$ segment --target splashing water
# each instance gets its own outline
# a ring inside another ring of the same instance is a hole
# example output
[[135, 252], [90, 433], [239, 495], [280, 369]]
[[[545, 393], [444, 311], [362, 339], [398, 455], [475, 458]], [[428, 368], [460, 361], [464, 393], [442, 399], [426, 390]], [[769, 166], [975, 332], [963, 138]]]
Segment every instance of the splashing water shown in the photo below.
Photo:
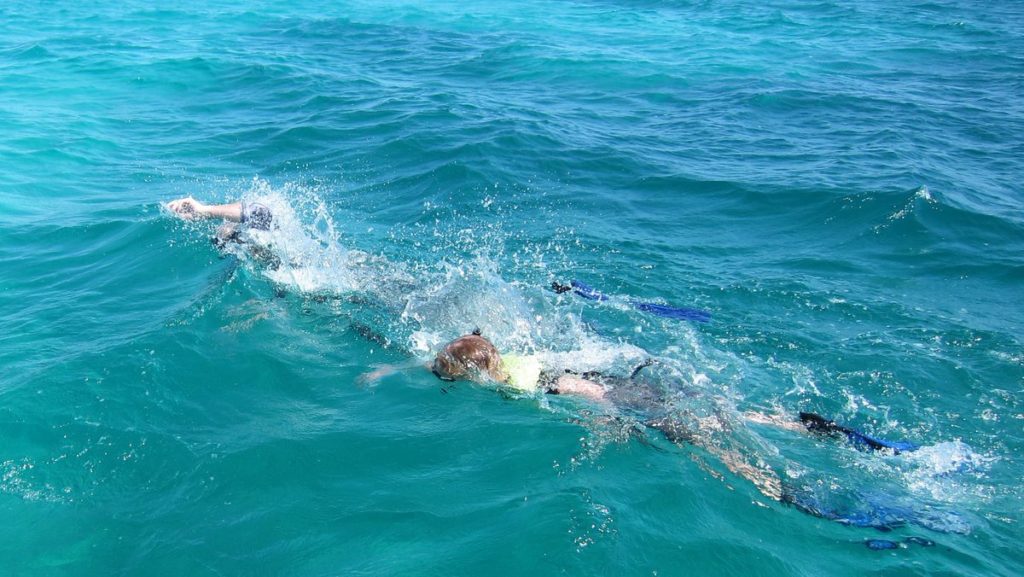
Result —
[[[271, 230], [248, 230], [249, 241], [269, 251], [273, 265], [264, 267], [261, 272], [274, 282], [302, 292], [311, 293], [319, 292], [344, 293], [360, 289], [361, 279], [355, 273], [356, 265], [363, 261], [363, 255], [345, 249], [341, 243], [341, 237], [325, 204], [313, 190], [286, 185], [283, 189], [275, 190], [266, 180], [253, 179], [251, 188], [241, 197], [244, 202], [265, 204], [274, 214]], [[233, 253], [243, 257], [251, 257], [254, 253], [242, 247], [233, 247]]]

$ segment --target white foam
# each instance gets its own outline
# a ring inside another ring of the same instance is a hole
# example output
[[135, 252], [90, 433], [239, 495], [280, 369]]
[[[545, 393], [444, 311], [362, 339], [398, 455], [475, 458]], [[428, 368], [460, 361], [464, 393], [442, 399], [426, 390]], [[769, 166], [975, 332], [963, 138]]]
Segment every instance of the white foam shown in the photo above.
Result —
[[976, 473], [987, 470], [995, 458], [985, 456], [975, 452], [969, 445], [958, 440], [939, 443], [934, 445], [923, 447], [912, 453], [907, 454], [907, 460], [915, 464], [920, 472], [932, 476], [939, 476], [957, 473]]

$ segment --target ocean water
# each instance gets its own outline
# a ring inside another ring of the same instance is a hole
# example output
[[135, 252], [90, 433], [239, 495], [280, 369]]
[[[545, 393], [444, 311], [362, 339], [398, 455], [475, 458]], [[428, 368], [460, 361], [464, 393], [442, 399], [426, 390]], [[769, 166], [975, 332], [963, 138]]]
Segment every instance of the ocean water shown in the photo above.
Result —
[[[913, 575], [1021, 575], [1024, 425], [1024, 189], [1024, 8], [1013, 2], [710, 2], [706, 1], [276, 2], [14, 2], [0, 9], [0, 575]], [[658, 360], [647, 378], [671, 399], [663, 408], [690, 427], [698, 444], [677, 446], [642, 426], [644, 416], [568, 398], [511, 395], [486, 385], [444, 384], [419, 367], [442, 342], [479, 327], [505, 351], [538, 353], [556, 366], [622, 375], [646, 358]], [[182, 222], [163, 205], [188, 194], [210, 202], [259, 201], [273, 207], [278, 228], [221, 251], [209, 241], [217, 222]], [[811, 410], [877, 437], [915, 441], [922, 449], [898, 455], [860, 452], [848, 443], [749, 421], [751, 411], [789, 423]], [[723, 454], [773, 473], [799, 500], [784, 504], [763, 495]], [[639, 301], [710, 311], [710, 323], [679, 321], [636, 309]], [[612, 296], [601, 303], [549, 290], [574, 278]], [[406, 367], [375, 381], [363, 376], [388, 364]], [[889, 525], [888, 532], [826, 517]], [[880, 538], [896, 549], [866, 547]]]

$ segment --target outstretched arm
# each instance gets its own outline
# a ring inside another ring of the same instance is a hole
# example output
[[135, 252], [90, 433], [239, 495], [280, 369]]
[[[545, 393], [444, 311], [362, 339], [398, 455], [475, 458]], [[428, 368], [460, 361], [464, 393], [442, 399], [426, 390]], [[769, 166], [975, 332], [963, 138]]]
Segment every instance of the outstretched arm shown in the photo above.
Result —
[[362, 386], [374, 386], [382, 379], [396, 373], [415, 368], [423, 368], [430, 369], [430, 365], [416, 359], [413, 359], [404, 363], [392, 364], [384, 364], [374, 365], [374, 370], [362, 374], [357, 377], [357, 383]]
[[168, 202], [167, 208], [181, 218], [188, 220], [203, 218], [220, 218], [234, 222], [240, 222], [242, 218], [242, 204], [238, 202], [218, 205], [203, 204], [190, 196]]
[[598, 383], [569, 374], [559, 376], [552, 386], [549, 387], [548, 392], [552, 394], [581, 396], [596, 401], [606, 401], [605, 396], [606, 390]]

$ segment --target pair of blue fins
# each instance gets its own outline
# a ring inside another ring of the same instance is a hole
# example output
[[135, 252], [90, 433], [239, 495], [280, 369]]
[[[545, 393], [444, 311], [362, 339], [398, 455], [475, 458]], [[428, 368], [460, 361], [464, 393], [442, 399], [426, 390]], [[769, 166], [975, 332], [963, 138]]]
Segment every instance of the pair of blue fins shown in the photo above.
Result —
[[[961, 522], [957, 514], [931, 511], [926, 507], [909, 506], [887, 497], [879, 495], [865, 501], [860, 507], [848, 508], [838, 507], [813, 493], [790, 487], [783, 495], [783, 501], [807, 513], [854, 527], [872, 528], [882, 531], [890, 531], [897, 527], [910, 523], [941, 532], [955, 531]], [[839, 424], [814, 413], [802, 412], [798, 414], [801, 422], [810, 432], [825, 436], [844, 438], [854, 447], [865, 452], [885, 451], [895, 454], [915, 451], [921, 447], [908, 441], [893, 441], [871, 436], [851, 428]], [[887, 550], [905, 548], [910, 544], [927, 547], [934, 546], [934, 541], [921, 537], [912, 536], [899, 541], [877, 538], [864, 540], [864, 545], [873, 550]]]

